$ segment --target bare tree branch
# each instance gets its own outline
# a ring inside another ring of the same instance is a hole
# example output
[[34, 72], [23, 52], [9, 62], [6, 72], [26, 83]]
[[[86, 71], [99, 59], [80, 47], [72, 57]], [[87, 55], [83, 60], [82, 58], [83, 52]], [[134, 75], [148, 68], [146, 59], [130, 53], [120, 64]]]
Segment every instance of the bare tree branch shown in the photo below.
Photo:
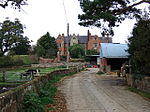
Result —
[[150, 4], [150, 0], [143, 0], [139, 2], [125, 8], [120, 10], [121, 11], [113, 14], [114, 15], [119, 15], [125, 12], [135, 6], [139, 5], [143, 3], [147, 3]]

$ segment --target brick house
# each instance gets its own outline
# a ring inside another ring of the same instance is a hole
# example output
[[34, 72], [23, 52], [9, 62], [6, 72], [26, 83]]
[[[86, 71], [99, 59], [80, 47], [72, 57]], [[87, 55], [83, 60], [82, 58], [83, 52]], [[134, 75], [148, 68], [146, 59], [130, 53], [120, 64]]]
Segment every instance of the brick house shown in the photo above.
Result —
[[81, 44], [79, 45], [83, 46], [84, 50], [87, 51], [85, 50], [96, 49], [99, 53], [100, 51], [100, 43], [112, 43], [112, 38], [108, 37], [108, 36], [106, 37], [102, 36], [104, 37], [99, 37], [96, 35], [92, 36], [89, 30], [88, 29], [88, 33], [87, 36], [83, 36], [77, 35], [74, 34], [69, 36], [69, 38], [67, 38], [68, 37], [63, 35], [65, 34], [60, 35], [56, 38], [56, 42], [59, 50], [60, 55], [62, 56], [66, 56], [67, 48], [67, 39], [68, 39], [69, 46], [73, 46], [75, 44]]

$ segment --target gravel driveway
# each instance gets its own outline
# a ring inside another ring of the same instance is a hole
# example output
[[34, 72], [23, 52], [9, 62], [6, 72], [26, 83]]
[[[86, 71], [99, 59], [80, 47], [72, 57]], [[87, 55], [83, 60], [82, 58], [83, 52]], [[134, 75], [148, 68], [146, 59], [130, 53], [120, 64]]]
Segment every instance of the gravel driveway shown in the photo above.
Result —
[[150, 102], [145, 100], [140, 96], [127, 90], [127, 87], [123, 85], [122, 84], [121, 80], [115, 76], [109, 75], [105, 75], [99, 76], [95, 74], [99, 71], [98, 70], [97, 68], [92, 68], [87, 71], [83, 71], [77, 74], [73, 77], [68, 79], [65, 79], [62, 85], [59, 89], [61, 90], [65, 97], [67, 102], [67, 107], [70, 112], [150, 112]]

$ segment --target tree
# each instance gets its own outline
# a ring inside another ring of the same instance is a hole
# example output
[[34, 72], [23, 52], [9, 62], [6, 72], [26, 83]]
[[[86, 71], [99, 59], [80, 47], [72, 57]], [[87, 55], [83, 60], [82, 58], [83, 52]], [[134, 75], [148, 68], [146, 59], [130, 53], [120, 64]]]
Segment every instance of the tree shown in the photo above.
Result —
[[70, 47], [69, 46], [69, 51], [72, 58], [83, 58], [81, 57], [85, 56], [85, 52], [83, 47], [79, 44], [76, 44], [74, 45]]
[[27, 0], [0, 0], [0, 5], [3, 9], [4, 8], [8, 7], [9, 3], [13, 8], [17, 9], [15, 8], [19, 8], [20, 9], [22, 5], [27, 5], [27, 1], [26, 3]]
[[86, 53], [86, 55], [97, 55], [100, 54], [96, 51], [98, 50], [93, 49], [89, 50], [87, 50]]
[[131, 19], [135, 17], [139, 17], [142, 11], [134, 7], [143, 3], [145, 3], [150, 4], [150, 1], [148, 0], [142, 0], [138, 2], [135, 2], [138, 0], [133, 0], [133, 2], [130, 2], [130, 0], [79, 0], [80, 2], [81, 9], [82, 9], [84, 13], [78, 16], [80, 23], [79, 24], [83, 26], [95, 26], [103, 29], [103, 30], [105, 34], [109, 34], [113, 35], [113, 32], [112, 27], [116, 26], [120, 26], [118, 25], [127, 18], [131, 18]]
[[21, 38], [20, 37], [19, 42], [17, 42], [16, 46], [11, 50], [13, 51], [15, 55], [26, 55], [30, 53], [30, 49], [31, 47], [30, 42], [28, 37], [24, 37], [26, 38]]
[[48, 57], [52, 57], [50, 58], [57, 56], [57, 50], [58, 52], [56, 41], [54, 37], [51, 37], [49, 33], [48, 32], [40, 38], [37, 42], [37, 48], [36, 49], [38, 50], [36, 50], [38, 54], [38, 56]]
[[7, 52], [11, 50], [16, 47], [17, 44], [21, 42], [19, 41], [24, 38], [23, 33], [25, 32], [23, 31], [24, 27], [23, 26], [18, 19], [14, 19], [16, 20], [13, 22], [7, 19], [8, 20], [5, 20], [2, 24], [1, 22], [0, 29], [0, 57], [2, 56]]
[[139, 21], [135, 26], [133, 30], [132, 35], [129, 39], [129, 46], [128, 44], [129, 48], [128, 51], [130, 55], [131, 62], [132, 68], [132, 72], [138, 74], [150, 75], [150, 51], [149, 53], [150, 45], [150, 19], [146, 18], [140, 20]]

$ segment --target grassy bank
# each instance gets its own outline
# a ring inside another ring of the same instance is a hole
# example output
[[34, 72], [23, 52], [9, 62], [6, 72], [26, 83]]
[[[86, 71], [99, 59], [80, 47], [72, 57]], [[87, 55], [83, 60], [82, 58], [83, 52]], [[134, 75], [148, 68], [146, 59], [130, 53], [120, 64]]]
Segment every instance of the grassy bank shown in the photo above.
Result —
[[[54, 75], [51, 80], [52, 81], [45, 83], [47, 84], [42, 85], [41, 83], [41, 89], [39, 90], [39, 94], [32, 92], [25, 95], [23, 105], [23, 111], [28, 112], [36, 111], [37, 112], [41, 112], [41, 110], [45, 111], [45, 108], [46, 105], [50, 105], [51, 103], [51, 105], [56, 103], [55, 99], [54, 101], [54, 96], [55, 96], [57, 91], [58, 91], [56, 87], [56, 83], [60, 81], [63, 77], [67, 76], [71, 76], [76, 73], [74, 73], [74, 72], [72, 73], [58, 76]], [[47, 108], [46, 109], [47, 110], [54, 110], [55, 112], [55, 108], [51, 107]]]
[[99, 72], [98, 70], [97, 75], [103, 75], [104, 73], [100, 71]]
[[136, 88], [128, 87], [128, 91], [129, 89], [130, 91], [138, 94], [149, 99], [150, 99], [150, 93], [137, 89]]

